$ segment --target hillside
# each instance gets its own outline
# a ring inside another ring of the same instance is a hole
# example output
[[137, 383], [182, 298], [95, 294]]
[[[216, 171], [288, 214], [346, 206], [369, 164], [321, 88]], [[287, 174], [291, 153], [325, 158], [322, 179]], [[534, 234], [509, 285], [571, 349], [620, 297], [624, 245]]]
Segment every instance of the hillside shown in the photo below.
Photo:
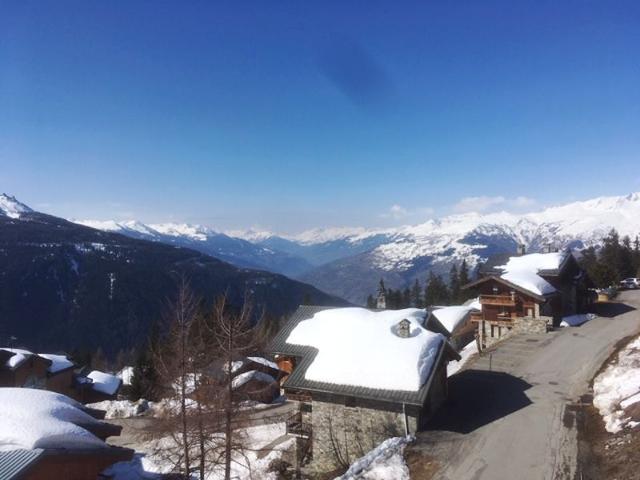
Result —
[[239, 305], [245, 293], [249, 292], [258, 309], [274, 317], [289, 313], [305, 300], [320, 304], [344, 304], [342, 300], [330, 296], [310, 286], [273, 273], [239, 268], [212, 257], [190, 249], [130, 238], [116, 233], [104, 232], [34, 211], [11, 197], [2, 194], [0, 201], [0, 307], [2, 322], [0, 329], [0, 342], [6, 343], [11, 335], [17, 337], [16, 343], [35, 349], [71, 349], [78, 347], [93, 349], [100, 346], [108, 353], [139, 344], [145, 340], [153, 323], [160, 318], [169, 300], [175, 293], [177, 280], [183, 275], [189, 279], [194, 291], [208, 300], [225, 291], [233, 304]]

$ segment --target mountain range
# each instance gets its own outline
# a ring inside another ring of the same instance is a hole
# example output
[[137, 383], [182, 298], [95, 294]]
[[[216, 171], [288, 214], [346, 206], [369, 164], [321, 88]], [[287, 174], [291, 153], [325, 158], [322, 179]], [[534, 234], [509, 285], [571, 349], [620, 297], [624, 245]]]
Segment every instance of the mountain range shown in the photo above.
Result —
[[447, 275], [452, 265], [466, 260], [471, 269], [492, 254], [515, 251], [518, 244], [524, 244], [528, 251], [540, 251], [546, 246], [578, 249], [598, 244], [612, 227], [621, 234], [635, 237], [640, 231], [640, 192], [624, 196], [600, 197], [585, 201], [578, 201], [525, 214], [516, 214], [504, 212], [483, 214], [471, 213], [453, 215], [419, 224], [388, 229], [344, 228], [315, 229], [296, 235], [280, 235], [269, 232], [251, 230], [222, 233], [206, 227], [177, 224], [144, 225], [137, 222], [80, 222], [87, 225], [135, 237], [189, 247], [241, 266], [251, 266], [282, 273], [315, 286], [324, 291], [361, 305], [368, 294], [374, 292], [380, 277], [392, 288], [404, 288], [418, 279], [423, 283], [429, 271]]
[[265, 321], [271, 321], [291, 312], [303, 302], [325, 305], [345, 305], [346, 301], [322, 292], [311, 286], [272, 272], [238, 267], [207, 254], [182, 246], [157, 241], [153, 242], [118, 233], [99, 230], [35, 211], [13, 197], [3, 194], [0, 198], [0, 347], [9, 343], [37, 350], [95, 350], [98, 346], [111, 356], [120, 350], [144, 344], [154, 324], [161, 320], [182, 279], [187, 279], [195, 294], [206, 303], [211, 303], [216, 296], [226, 292], [231, 305], [239, 307], [247, 294], [254, 304], [256, 313], [265, 313]]

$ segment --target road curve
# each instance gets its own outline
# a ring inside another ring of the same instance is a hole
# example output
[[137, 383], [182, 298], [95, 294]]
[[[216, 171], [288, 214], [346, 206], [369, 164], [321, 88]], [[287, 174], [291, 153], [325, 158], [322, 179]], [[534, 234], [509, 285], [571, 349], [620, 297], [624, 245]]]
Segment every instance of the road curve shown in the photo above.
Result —
[[571, 409], [588, 390], [590, 381], [614, 349], [617, 342], [640, 331], [640, 292], [623, 292], [618, 305], [612, 305], [610, 317], [599, 317], [580, 327], [562, 329], [545, 335], [530, 335], [514, 337], [500, 346], [492, 356], [490, 372], [488, 355], [478, 359], [464, 370], [450, 379], [450, 401], [436, 415], [428, 430], [419, 434], [417, 442], [409, 449], [412, 453], [441, 466], [436, 478], [443, 480], [527, 480], [555, 479], [574, 480], [577, 460], [577, 433]]

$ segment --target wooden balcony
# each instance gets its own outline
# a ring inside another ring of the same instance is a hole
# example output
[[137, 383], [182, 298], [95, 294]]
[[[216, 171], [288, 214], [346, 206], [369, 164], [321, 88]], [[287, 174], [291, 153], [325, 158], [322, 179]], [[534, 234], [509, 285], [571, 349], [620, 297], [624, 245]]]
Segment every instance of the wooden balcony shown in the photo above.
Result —
[[490, 305], [511, 307], [515, 307], [516, 303], [515, 298], [509, 295], [480, 295], [480, 303], [484, 305]]

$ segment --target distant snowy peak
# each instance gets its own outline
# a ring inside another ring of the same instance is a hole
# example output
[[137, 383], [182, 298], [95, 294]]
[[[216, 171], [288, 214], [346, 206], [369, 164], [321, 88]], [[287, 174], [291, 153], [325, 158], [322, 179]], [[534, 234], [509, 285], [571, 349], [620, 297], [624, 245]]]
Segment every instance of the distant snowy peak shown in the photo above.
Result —
[[218, 234], [213, 230], [205, 226], [177, 223], [145, 224], [134, 220], [124, 221], [117, 221], [109, 220], [105, 221], [95, 220], [72, 220], [73, 222], [100, 230], [119, 233], [132, 234], [137, 234], [142, 236], [155, 238], [161, 236], [180, 237], [198, 241], [205, 241], [212, 235]]
[[249, 229], [244, 229], [228, 230], [224, 232], [227, 235], [234, 238], [238, 238], [244, 240], [254, 243], [262, 242], [271, 238], [277, 237], [282, 238], [288, 238], [288, 237], [281, 235], [276, 234], [270, 231], [251, 228]]
[[0, 214], [14, 219], [19, 219], [23, 213], [30, 213], [34, 211], [31, 208], [20, 202], [13, 196], [8, 195], [4, 193], [0, 195]]

